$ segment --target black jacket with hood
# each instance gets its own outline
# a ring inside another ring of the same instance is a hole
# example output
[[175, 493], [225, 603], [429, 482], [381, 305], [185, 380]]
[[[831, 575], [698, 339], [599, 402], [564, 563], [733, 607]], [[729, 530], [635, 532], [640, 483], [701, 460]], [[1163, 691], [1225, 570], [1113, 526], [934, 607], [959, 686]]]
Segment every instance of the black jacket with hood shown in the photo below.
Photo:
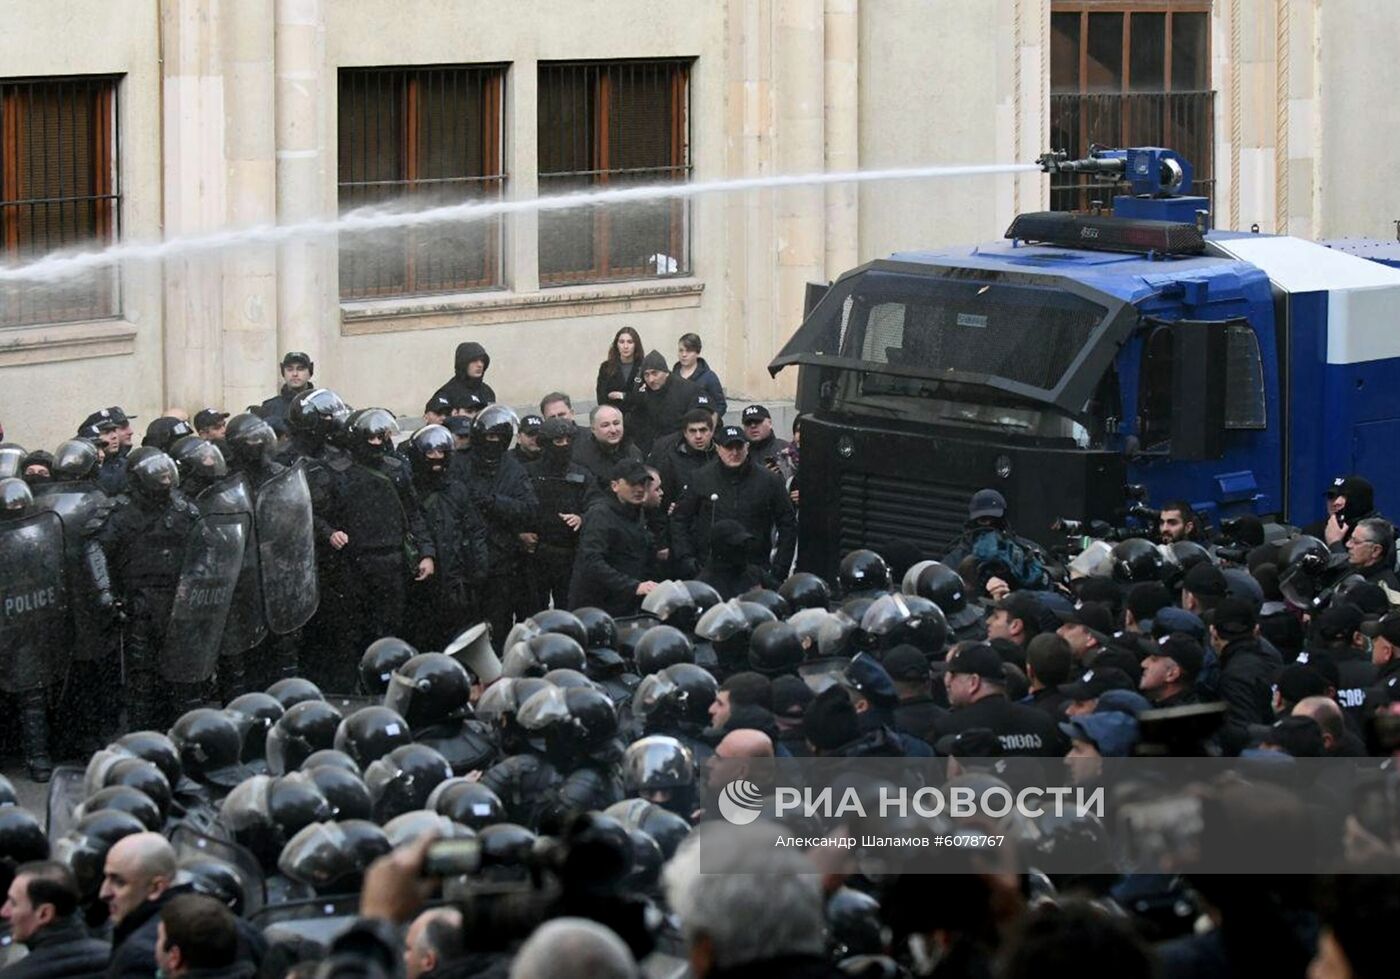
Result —
[[[433, 397], [446, 397], [455, 403], [464, 402], [467, 396], [476, 395], [488, 404], [495, 403], [497, 399], [494, 391], [485, 380], [485, 373], [490, 367], [490, 356], [481, 344], [474, 342], [463, 342], [456, 347], [454, 377], [437, 390]], [[467, 369], [471, 362], [478, 359], [486, 362], [481, 379], [474, 379], [468, 376]]]

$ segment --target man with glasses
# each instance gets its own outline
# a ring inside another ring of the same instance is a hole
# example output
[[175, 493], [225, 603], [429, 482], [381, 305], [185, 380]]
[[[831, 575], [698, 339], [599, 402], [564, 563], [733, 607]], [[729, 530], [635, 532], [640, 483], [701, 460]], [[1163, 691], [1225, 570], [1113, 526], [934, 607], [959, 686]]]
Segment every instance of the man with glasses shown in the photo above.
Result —
[[1368, 518], [1360, 521], [1345, 544], [1350, 570], [1368, 580], [1400, 592], [1400, 580], [1394, 570], [1394, 527], [1387, 521], [1380, 518]]
[[743, 409], [741, 416], [744, 433], [750, 444], [750, 456], [757, 464], [771, 469], [777, 466], [779, 454], [790, 444], [775, 435], [770, 412], [764, 405], [752, 404]]

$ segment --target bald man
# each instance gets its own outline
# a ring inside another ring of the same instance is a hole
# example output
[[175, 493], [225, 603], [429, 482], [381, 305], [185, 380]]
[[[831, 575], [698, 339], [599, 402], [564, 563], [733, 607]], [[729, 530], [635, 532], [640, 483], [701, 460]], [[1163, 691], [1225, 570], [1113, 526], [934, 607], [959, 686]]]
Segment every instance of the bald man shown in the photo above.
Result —
[[583, 918], [561, 917], [548, 922], [538, 928], [521, 947], [510, 969], [509, 979], [633, 979], [641, 974], [628, 947], [617, 934], [600, 924]]
[[107, 854], [99, 897], [107, 906], [114, 928], [112, 939], [112, 958], [106, 974], [109, 979], [144, 979], [155, 976], [157, 968], [155, 953], [159, 926], [159, 911], [166, 902], [187, 888], [171, 889], [176, 873], [176, 854], [170, 843], [158, 833], [146, 832], [124, 837], [111, 847]]
[[418, 979], [450, 964], [464, 955], [463, 919], [459, 910], [452, 908], [434, 908], [423, 912], [411, 923], [405, 937], [403, 953], [406, 979]]
[[[737, 778], [757, 782], [761, 785], [771, 780], [771, 764], [755, 763], [756, 759], [774, 759], [774, 747], [769, 735], [754, 729], [741, 728], [730, 732], [719, 743], [712, 757], [708, 761], [707, 787], [714, 797], [729, 783]], [[755, 773], [762, 773], [762, 778], [756, 778]]]
[[1324, 696], [1308, 696], [1299, 701], [1291, 712], [1292, 716], [1307, 716], [1317, 722], [1323, 733], [1324, 747], [1327, 757], [1365, 757], [1367, 753], [1359, 737], [1353, 733], [1345, 722], [1342, 710], [1335, 700]]

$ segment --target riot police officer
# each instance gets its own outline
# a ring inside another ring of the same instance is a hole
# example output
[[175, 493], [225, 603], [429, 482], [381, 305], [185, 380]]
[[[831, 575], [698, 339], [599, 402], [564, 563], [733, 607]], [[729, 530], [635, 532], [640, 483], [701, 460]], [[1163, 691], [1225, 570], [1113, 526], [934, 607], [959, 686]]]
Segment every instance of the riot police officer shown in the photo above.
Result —
[[343, 659], [353, 666], [361, 649], [380, 636], [401, 634], [409, 575], [421, 582], [435, 573], [435, 549], [412, 482], [408, 464], [392, 453], [392, 434], [398, 429], [394, 415], [382, 408], [368, 408], [353, 413], [348, 420], [347, 438], [354, 463], [337, 479], [328, 521], [335, 528], [327, 540], [330, 547], [347, 555], [348, 610], [355, 618]]
[[526, 574], [522, 573], [524, 544], [519, 535], [529, 532], [538, 502], [526, 470], [508, 451], [519, 423], [511, 408], [496, 404], [483, 409], [473, 422], [471, 441], [471, 470], [467, 484], [473, 500], [485, 521], [487, 532], [487, 560], [494, 573], [485, 581], [482, 593], [484, 618], [490, 623], [492, 638], [499, 642], [509, 630], [514, 616], [523, 619], [539, 609]]
[[602, 498], [589, 470], [572, 461], [572, 441], [578, 429], [574, 424], [562, 418], [551, 418], [543, 423], [540, 432], [541, 457], [526, 466], [539, 502], [533, 532], [536, 542], [532, 558], [539, 606], [567, 607], [569, 585], [584, 515], [593, 504]]
[[90, 541], [86, 552], [100, 607], [112, 609], [119, 599], [125, 617], [126, 699], [129, 725], [135, 729], [165, 729], [170, 719], [199, 703], [201, 689], [181, 683], [168, 700], [161, 694], [161, 659], [182, 570], [183, 558], [200, 526], [200, 511], [178, 490], [178, 469], [168, 454], [146, 447], [133, 451], [127, 468], [131, 494], [120, 501], [105, 524]]

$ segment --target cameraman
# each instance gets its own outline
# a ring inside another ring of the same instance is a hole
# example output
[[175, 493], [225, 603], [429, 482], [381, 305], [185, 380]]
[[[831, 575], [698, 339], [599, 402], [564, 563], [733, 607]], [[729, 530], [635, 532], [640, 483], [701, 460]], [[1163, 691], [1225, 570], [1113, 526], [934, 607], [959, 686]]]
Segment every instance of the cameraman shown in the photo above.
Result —
[[1044, 590], [1050, 588], [1049, 561], [1039, 545], [1013, 533], [1006, 518], [1007, 504], [1002, 494], [992, 488], [976, 491], [969, 503], [969, 515], [962, 534], [944, 557], [942, 563], [958, 569], [969, 558], [975, 558], [980, 568], [996, 568], [996, 577], [983, 585], [994, 598], [999, 598], [1003, 581], [1008, 589]]

